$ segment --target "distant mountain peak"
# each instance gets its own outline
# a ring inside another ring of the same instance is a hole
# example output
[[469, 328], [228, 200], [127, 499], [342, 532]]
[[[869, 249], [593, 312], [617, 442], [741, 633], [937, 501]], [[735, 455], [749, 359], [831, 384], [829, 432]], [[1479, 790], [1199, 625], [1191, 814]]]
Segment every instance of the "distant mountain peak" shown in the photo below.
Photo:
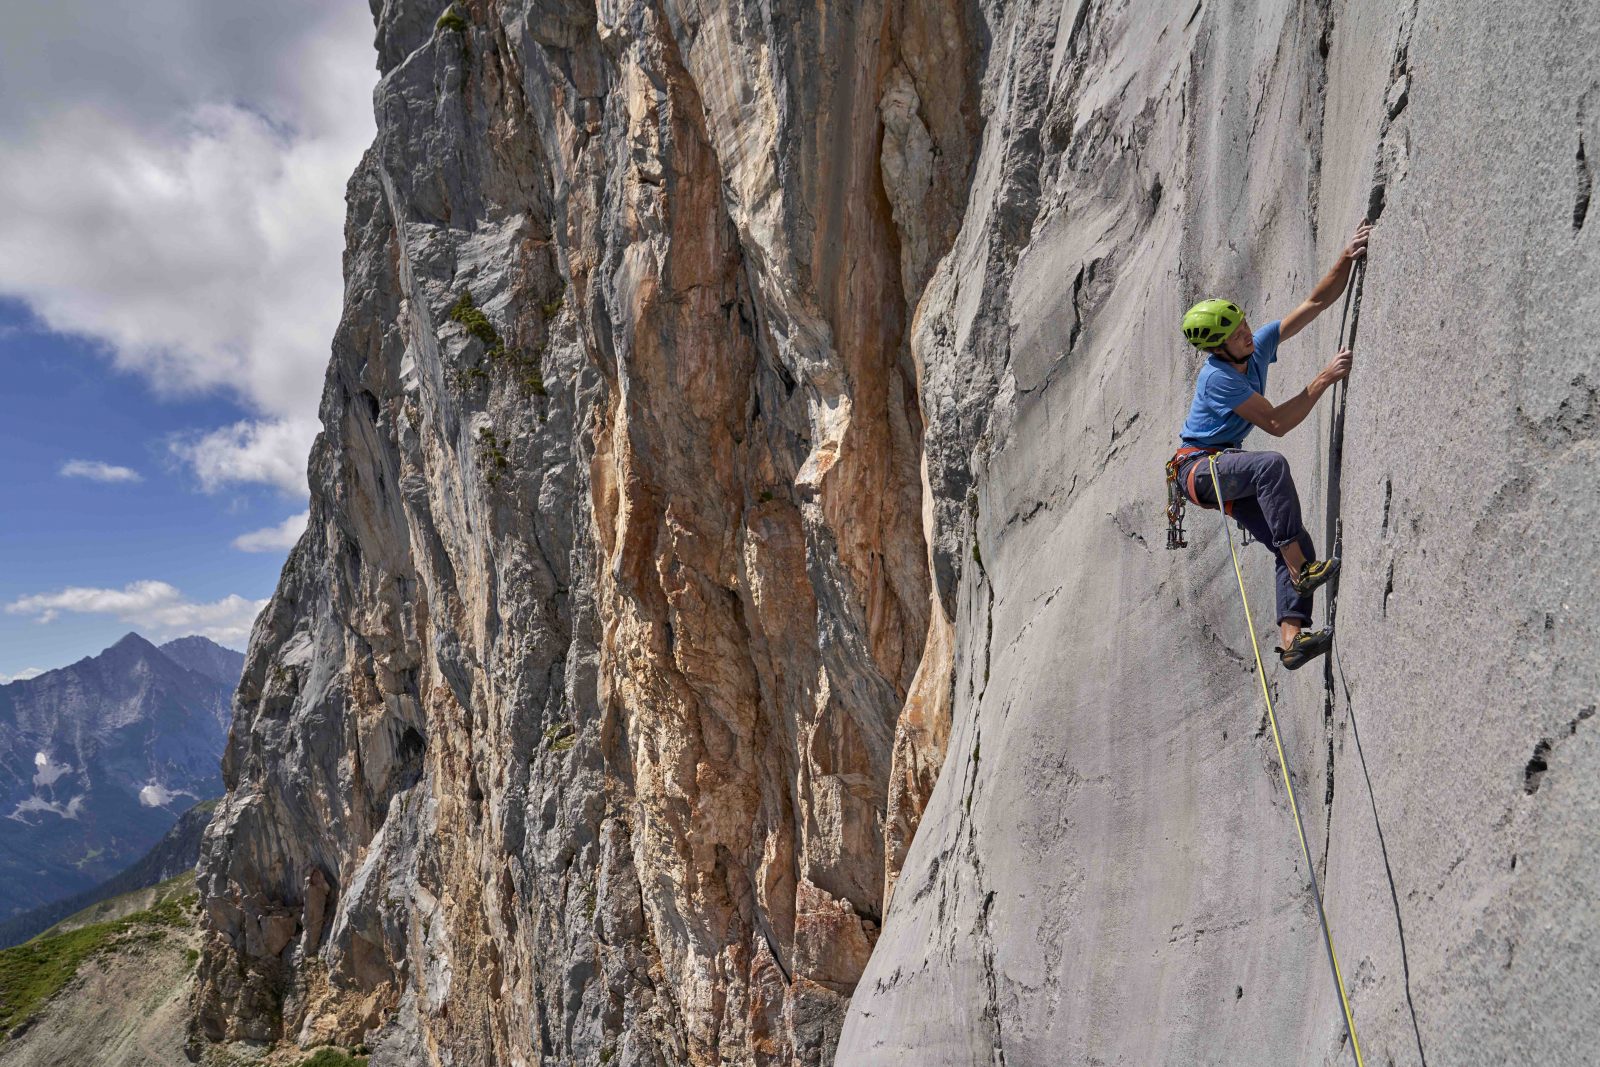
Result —
[[[239, 654], [234, 650], [221, 645], [202, 635], [189, 635], [168, 641], [158, 646], [163, 651], [169, 653], [175, 649], [206, 649]], [[135, 633], [128, 636], [137, 636]]]
[[243, 668], [244, 658], [242, 653], [218, 644], [203, 636], [191, 635], [169, 641], [158, 647], [160, 651], [179, 665], [231, 686], [237, 685]]
[[169, 828], [176, 817], [175, 797], [213, 795], [221, 790], [220, 757], [227, 735], [233, 691], [238, 684], [244, 656], [199, 637], [181, 639], [161, 648], [132, 631], [98, 654], [34, 679], [7, 686], [0, 702], [0, 922], [12, 913], [85, 889], [138, 854]]
[[136, 632], [131, 631], [96, 655], [85, 658], [67, 669], [81, 665], [100, 670], [119, 671], [129, 664], [142, 661], [160, 664], [173, 662], [155, 644]]
[[130, 631], [107, 649], [106, 651], [119, 650], [156, 650], [157, 646], [136, 632]]

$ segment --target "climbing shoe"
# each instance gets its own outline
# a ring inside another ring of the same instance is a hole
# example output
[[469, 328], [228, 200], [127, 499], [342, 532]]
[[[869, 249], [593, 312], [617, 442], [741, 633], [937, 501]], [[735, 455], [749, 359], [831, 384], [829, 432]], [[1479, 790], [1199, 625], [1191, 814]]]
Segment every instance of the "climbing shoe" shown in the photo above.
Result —
[[1303, 631], [1298, 634], [1287, 648], [1275, 648], [1285, 669], [1295, 670], [1311, 660], [1327, 652], [1333, 640], [1333, 632], [1329, 629], [1314, 631]]
[[1292, 582], [1293, 588], [1298, 595], [1305, 596], [1330, 580], [1339, 572], [1340, 560], [1336, 557], [1325, 561], [1314, 560], [1307, 562], [1301, 569], [1299, 577]]

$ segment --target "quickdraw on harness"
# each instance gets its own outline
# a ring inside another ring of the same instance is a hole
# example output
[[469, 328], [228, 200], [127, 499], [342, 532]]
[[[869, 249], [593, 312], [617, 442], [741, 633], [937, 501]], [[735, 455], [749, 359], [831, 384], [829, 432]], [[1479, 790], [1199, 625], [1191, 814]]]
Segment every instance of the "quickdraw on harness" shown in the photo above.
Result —
[[1186, 548], [1188, 544], [1184, 537], [1185, 533], [1183, 525], [1185, 509], [1188, 501], [1185, 492], [1179, 485], [1178, 472], [1179, 461], [1176, 456], [1166, 463], [1167, 501], [1166, 513], [1168, 522], [1166, 549], [1171, 550]]
[[[1209, 510], [1216, 510], [1213, 506], [1200, 500], [1196, 491], [1196, 477], [1201, 465], [1198, 461], [1190, 465], [1186, 479], [1179, 479], [1180, 472], [1190, 457], [1209, 456], [1221, 453], [1225, 448], [1185, 446], [1178, 449], [1165, 466], [1168, 493], [1167, 508], [1168, 529], [1166, 547], [1170, 550], [1187, 548], [1183, 524], [1185, 508], [1190, 503]], [[1233, 517], [1233, 501], [1224, 501], [1222, 509], [1225, 515]], [[1240, 523], [1244, 545], [1253, 542], [1248, 530]]]

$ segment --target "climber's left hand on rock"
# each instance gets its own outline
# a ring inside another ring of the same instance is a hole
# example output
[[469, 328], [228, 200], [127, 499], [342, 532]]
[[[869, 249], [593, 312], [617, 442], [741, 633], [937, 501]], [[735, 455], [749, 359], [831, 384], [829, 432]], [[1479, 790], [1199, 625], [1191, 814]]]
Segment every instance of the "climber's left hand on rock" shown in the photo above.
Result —
[[1367, 220], [1363, 219], [1357, 228], [1351, 240], [1344, 250], [1343, 254], [1346, 259], [1354, 260], [1364, 257], [1367, 251], [1367, 245], [1372, 226]]

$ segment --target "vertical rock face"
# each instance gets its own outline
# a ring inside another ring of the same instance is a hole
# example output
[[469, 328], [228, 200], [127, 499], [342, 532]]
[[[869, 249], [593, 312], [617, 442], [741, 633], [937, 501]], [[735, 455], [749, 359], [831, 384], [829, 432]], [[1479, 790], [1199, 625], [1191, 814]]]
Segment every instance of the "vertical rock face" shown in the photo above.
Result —
[[[1366, 1063], [1586, 1063], [1600, 1044], [1600, 1017], [1585, 1009], [1600, 973], [1593, 824], [1600, 813], [1594, 603], [1600, 578], [1581, 542], [1597, 511], [1592, 472], [1600, 435], [1600, 245], [1586, 206], [1596, 138], [1598, 11], [1539, 4], [1513, 12], [1478, 2], [1121, 5], [985, 4], [984, 138], [960, 235], [921, 298], [925, 439], [935, 507], [963, 507], [961, 405], [975, 382], [1001, 407], [972, 467], [974, 538], [952, 521], [934, 543], [941, 592], [955, 590], [955, 700], [949, 753], [848, 1016], [836, 1062], [841, 1065], [1352, 1064], [1264, 709], [1229, 555], [1216, 514], [1190, 509], [1188, 552], [1162, 552], [1161, 478], [1199, 366], [1174, 329], [1189, 302], [1226, 294], [1260, 326], [1289, 312], [1330, 264], [1364, 212], [1377, 222], [1362, 294], [1341, 472], [1344, 565], [1336, 671], [1267, 669]], [[1292, 461], [1312, 534], [1327, 548], [1329, 399], [1281, 442], [1256, 432], [1247, 447], [1280, 450]], [[1280, 403], [1302, 387], [1338, 348], [1339, 305], [1281, 348], [1268, 393]], [[1256, 627], [1268, 648], [1272, 597], [1266, 552], [1241, 550]]]
[[[1160, 553], [1161, 475], [1199, 363], [1172, 329], [1190, 299], [1226, 291], [1266, 323], [1303, 298], [1364, 210], [1377, 218], [1343, 463], [1342, 684], [1268, 667], [1369, 1061], [1574, 1060], [1600, 1038], [1573, 976], [1600, 973], [1592, 903], [1596, 670], [1586, 606], [1600, 589], [1580, 540], [1597, 429], [1597, 258], [1587, 207], [1600, 101], [1583, 60], [1600, 36], [1591, 12], [1546, 16], [1479, 5], [978, 3], [466, 2], [447, 8], [381, 0], [377, 142], [350, 183], [346, 293], [312, 459], [312, 519], [253, 638], [201, 874], [208, 942], [197, 980], [197, 1038], [369, 1042], [383, 1064], [961, 1064], [1334, 1062], [1342, 1039], [1220, 530], [1193, 511], [1188, 554]], [[1327, 407], [1282, 444], [1312, 517], [1328, 499]], [[1270, 394], [1289, 396], [1333, 353], [1332, 313], [1283, 348]], [[1265, 553], [1245, 553], [1259, 618], [1270, 599]]]
[[[930, 594], [916, 365], [907, 339], [916, 297], [955, 233], [977, 139], [975, 19], [960, 2], [853, 6], [458, 4], [446, 14], [400, 1], [378, 8], [379, 140], [350, 184], [346, 305], [324, 394], [310, 526], [253, 638], [225, 769], [229, 786], [201, 863], [210, 939], [197, 993], [197, 1037], [373, 1043], [387, 1062], [829, 1063], [848, 998], [877, 938], [885, 898], [943, 756], [951, 634]], [[945, 658], [942, 676], [919, 675], [926, 645]]]

